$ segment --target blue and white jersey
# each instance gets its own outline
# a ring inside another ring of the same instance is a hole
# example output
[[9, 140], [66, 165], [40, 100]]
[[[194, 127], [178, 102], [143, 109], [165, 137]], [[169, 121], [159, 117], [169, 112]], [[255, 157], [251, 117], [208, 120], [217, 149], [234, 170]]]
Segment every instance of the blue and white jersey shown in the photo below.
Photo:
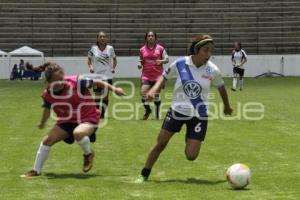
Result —
[[101, 79], [111, 79], [113, 78], [112, 67], [112, 59], [116, 57], [116, 55], [114, 49], [111, 45], [106, 45], [106, 47], [102, 52], [97, 45], [93, 45], [89, 51], [88, 52], [88, 58], [92, 59], [91, 60], [92, 65], [94, 69], [95, 74], [99, 75]]
[[221, 73], [218, 67], [210, 61], [198, 68], [193, 64], [191, 56], [186, 56], [178, 59], [174, 62], [164, 71], [163, 75], [165, 79], [177, 78], [174, 89], [173, 94], [172, 109], [179, 113], [187, 116], [206, 117], [208, 109], [209, 95], [211, 84], [217, 87], [220, 87], [224, 85], [224, 82], [222, 78]]

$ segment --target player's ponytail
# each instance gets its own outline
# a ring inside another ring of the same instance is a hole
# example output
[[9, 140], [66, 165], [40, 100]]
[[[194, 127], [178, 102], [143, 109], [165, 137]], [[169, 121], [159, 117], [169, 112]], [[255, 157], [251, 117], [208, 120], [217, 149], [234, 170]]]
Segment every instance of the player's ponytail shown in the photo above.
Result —
[[62, 71], [63, 73], [63, 69], [60, 66], [55, 63], [47, 62], [48, 63], [44, 63], [44, 64], [37, 67], [33, 68], [34, 71], [43, 72], [44, 72], [46, 81], [49, 82], [51, 81], [52, 77], [55, 72]]
[[200, 34], [196, 35], [193, 39], [192, 37], [190, 48], [189, 46], [189, 55], [193, 55], [198, 53], [201, 47], [202, 47], [208, 43], [214, 43], [212, 37], [210, 35], [206, 34]]

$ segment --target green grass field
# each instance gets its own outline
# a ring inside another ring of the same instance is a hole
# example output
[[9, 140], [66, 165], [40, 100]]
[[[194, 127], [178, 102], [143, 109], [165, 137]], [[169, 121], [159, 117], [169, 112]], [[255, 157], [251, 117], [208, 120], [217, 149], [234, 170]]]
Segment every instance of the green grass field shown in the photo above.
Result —
[[[23, 179], [18, 176], [32, 168], [36, 152], [42, 138], [55, 122], [49, 121], [45, 130], [40, 130], [36, 127], [41, 115], [41, 102], [40, 95], [44, 86], [44, 82], [20, 81], [0, 81], [0, 143], [1, 147], [0, 154], [0, 200], [31, 199], [70, 199], [75, 200], [80, 199], [161, 199], [165, 200], [186, 199], [214, 199], [219, 200], [250, 199], [261, 200], [272, 199], [285, 200], [300, 199], [300, 78], [271, 78], [251, 79], [247, 78], [245, 82], [245, 91], [235, 93], [228, 91], [232, 106], [236, 112], [238, 103], [259, 102], [263, 104], [265, 109], [264, 118], [258, 121], [240, 120], [224, 120], [220, 119], [210, 121], [205, 143], [202, 147], [200, 155], [196, 161], [192, 162], [186, 160], [184, 154], [184, 130], [179, 134], [175, 135], [155, 166], [149, 182], [142, 184], [133, 183], [144, 163], [148, 152], [155, 140], [163, 120], [158, 121], [152, 120], [144, 121], [140, 120], [118, 121], [109, 116], [108, 124], [99, 130], [97, 141], [93, 146], [96, 153], [94, 168], [87, 174], [81, 173], [82, 159], [82, 152], [77, 144], [69, 145], [61, 142], [54, 146], [44, 167], [43, 176], [36, 179]], [[226, 168], [237, 162], [245, 163], [252, 169], [252, 183], [244, 190], [232, 190], [224, 179]], [[114, 103], [121, 101], [139, 103], [139, 93], [137, 92], [132, 100], [118, 100], [111, 97], [110, 112]], [[163, 93], [172, 92], [172, 82]], [[216, 102], [220, 102], [219, 96], [213, 88]], [[226, 79], [227, 88], [230, 89], [231, 79]], [[142, 116], [143, 109], [138, 112]], [[135, 86], [139, 85], [135, 79]], [[123, 112], [122, 116], [129, 115]]]

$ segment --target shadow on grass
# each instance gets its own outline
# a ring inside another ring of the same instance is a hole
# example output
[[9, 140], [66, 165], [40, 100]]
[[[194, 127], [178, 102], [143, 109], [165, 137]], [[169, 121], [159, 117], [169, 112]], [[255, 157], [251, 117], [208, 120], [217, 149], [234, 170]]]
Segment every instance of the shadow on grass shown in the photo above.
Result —
[[245, 192], [250, 190], [252, 189], [247, 188], [235, 189], [231, 188], [227, 189], [235, 192]]
[[220, 184], [226, 182], [226, 180], [213, 180], [215, 181], [209, 180], [200, 179], [192, 178], [189, 178], [185, 179], [174, 179], [158, 180], [154, 180], [150, 182], [156, 183], [160, 183], [158, 184], [165, 183], [179, 183], [188, 184], [205, 185], [215, 185]]
[[67, 173], [63, 174], [49, 173], [44, 173], [46, 174], [42, 174], [49, 179], [73, 179], [71, 178], [76, 179], [85, 179], [94, 178], [99, 176], [101, 175], [95, 174], [91, 174], [75, 173]]

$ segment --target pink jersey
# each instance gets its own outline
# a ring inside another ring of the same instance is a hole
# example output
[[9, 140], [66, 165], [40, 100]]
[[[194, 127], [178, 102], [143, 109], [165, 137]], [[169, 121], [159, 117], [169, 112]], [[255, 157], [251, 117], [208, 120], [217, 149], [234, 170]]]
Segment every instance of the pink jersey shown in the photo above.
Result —
[[141, 78], [143, 80], [155, 81], [162, 75], [163, 71], [163, 65], [156, 65], [156, 60], [160, 60], [163, 59], [163, 52], [166, 50], [161, 45], [157, 44], [156, 44], [153, 49], [149, 49], [146, 44], [139, 50], [140, 54], [141, 63], [143, 66]]
[[43, 92], [42, 97], [46, 102], [50, 104], [58, 119], [56, 124], [69, 123], [78, 123], [89, 122], [95, 124], [99, 123], [100, 114], [96, 107], [95, 101], [93, 99], [88, 89], [85, 88], [81, 95], [78, 89], [78, 76], [67, 76], [64, 78], [65, 82], [65, 89], [58, 95], [52, 95], [48, 88]]

